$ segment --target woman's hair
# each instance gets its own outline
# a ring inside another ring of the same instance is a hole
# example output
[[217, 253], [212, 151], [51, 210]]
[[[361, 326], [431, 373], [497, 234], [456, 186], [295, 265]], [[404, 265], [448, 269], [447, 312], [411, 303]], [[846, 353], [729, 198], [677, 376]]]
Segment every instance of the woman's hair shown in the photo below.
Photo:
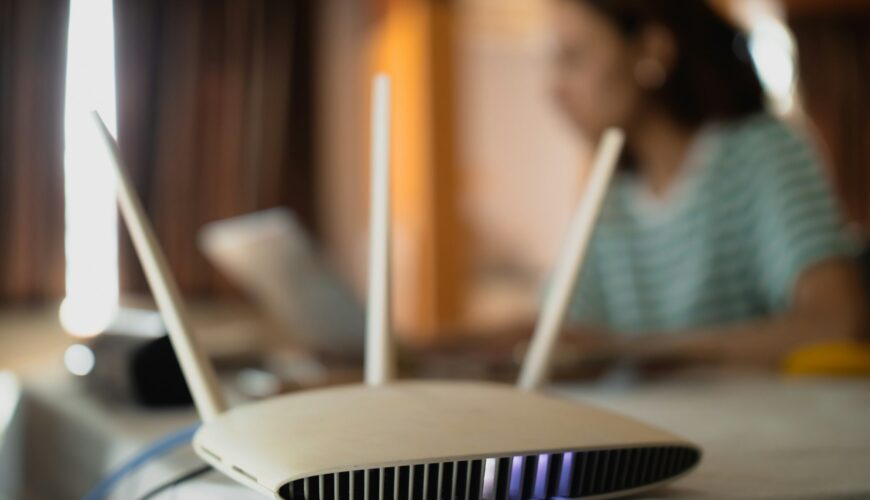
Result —
[[669, 72], [666, 82], [655, 93], [655, 98], [675, 119], [684, 124], [694, 126], [713, 120], [734, 120], [762, 111], [764, 107], [764, 94], [749, 54], [745, 35], [712, 8], [707, 0], [567, 0], [588, 5], [604, 15], [627, 38], [639, 36], [646, 27], [659, 26], [671, 33], [677, 46], [677, 60]]

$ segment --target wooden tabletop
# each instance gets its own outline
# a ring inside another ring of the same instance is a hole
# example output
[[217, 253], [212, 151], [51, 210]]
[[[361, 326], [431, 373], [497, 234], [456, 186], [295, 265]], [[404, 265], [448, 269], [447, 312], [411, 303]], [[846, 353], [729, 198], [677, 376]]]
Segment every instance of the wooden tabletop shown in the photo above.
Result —
[[559, 392], [638, 418], [684, 436], [704, 448], [702, 463], [694, 472], [660, 494], [659, 498], [750, 498], [795, 499], [870, 498], [870, 380], [777, 379], [735, 375], [727, 377], [701, 378], [637, 386], [623, 389], [559, 388]]

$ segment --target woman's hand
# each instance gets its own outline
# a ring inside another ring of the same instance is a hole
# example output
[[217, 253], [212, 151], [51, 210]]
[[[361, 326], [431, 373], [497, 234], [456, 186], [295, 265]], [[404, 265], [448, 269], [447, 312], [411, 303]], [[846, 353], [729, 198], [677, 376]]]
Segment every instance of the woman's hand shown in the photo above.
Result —
[[866, 330], [865, 296], [853, 263], [846, 260], [831, 260], [813, 266], [801, 275], [795, 286], [791, 308], [780, 315], [747, 323], [701, 330], [660, 334], [646, 334], [616, 342], [612, 349], [614, 357], [633, 361], [642, 365], [668, 363], [686, 365], [715, 365], [719, 364], [738, 365], [770, 369], [777, 369], [788, 354], [803, 346], [820, 342], [860, 338]]

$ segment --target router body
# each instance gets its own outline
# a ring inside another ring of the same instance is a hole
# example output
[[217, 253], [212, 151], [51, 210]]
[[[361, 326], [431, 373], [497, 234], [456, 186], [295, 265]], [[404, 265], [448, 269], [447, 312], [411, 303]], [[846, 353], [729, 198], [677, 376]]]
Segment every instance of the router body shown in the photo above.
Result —
[[241, 406], [204, 425], [193, 440], [197, 453], [220, 471], [265, 494], [286, 500], [535, 499], [620, 496], [659, 486], [687, 472], [699, 461], [700, 450], [680, 438], [639, 422], [594, 407], [497, 384], [466, 382], [408, 382], [372, 387], [360, 385], [310, 391]]
[[194, 440], [195, 451], [218, 470], [261, 493], [285, 500], [498, 500], [597, 498], [621, 496], [656, 487], [689, 471], [700, 459], [700, 449], [675, 436], [620, 415], [533, 392], [545, 382], [551, 356], [602, 199], [624, 141], [618, 129], [606, 133], [592, 170], [589, 185], [575, 215], [516, 388], [485, 383], [395, 382], [389, 331], [390, 182], [389, 177], [390, 80], [382, 74], [374, 85], [371, 220], [365, 385], [302, 392], [228, 409], [214, 370], [192, 335], [180, 292], [122, 162], [118, 144], [98, 118], [117, 173], [119, 205], [203, 423]]

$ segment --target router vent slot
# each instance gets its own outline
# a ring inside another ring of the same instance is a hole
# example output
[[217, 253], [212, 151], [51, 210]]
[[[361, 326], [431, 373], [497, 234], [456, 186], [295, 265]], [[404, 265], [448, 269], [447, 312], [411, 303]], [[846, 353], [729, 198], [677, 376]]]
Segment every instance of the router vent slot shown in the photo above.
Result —
[[496, 457], [490, 459], [420, 464], [349, 471], [300, 479], [284, 485], [279, 491], [281, 498], [288, 500], [538, 500], [578, 498], [611, 494], [657, 483], [681, 474], [692, 468], [700, 459], [699, 452], [692, 448], [671, 446], [600, 450], [526, 456]]

